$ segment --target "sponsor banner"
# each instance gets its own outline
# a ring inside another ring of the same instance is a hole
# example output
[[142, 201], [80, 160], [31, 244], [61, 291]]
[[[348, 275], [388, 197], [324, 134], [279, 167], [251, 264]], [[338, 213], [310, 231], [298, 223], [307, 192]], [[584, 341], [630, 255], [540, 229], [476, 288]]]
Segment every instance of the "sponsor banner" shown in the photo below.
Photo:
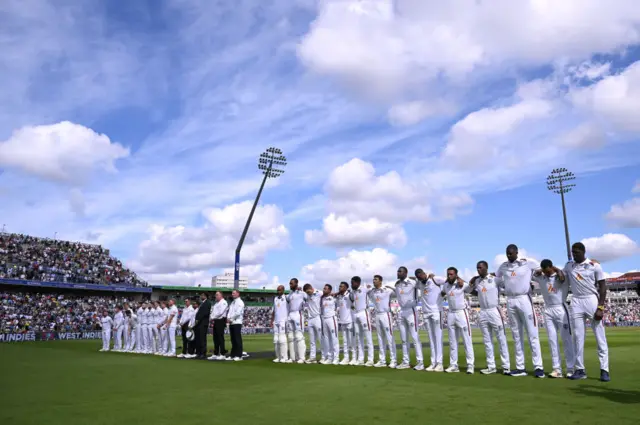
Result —
[[79, 284], [59, 282], [43, 282], [14, 279], [0, 279], [0, 284], [36, 287], [69, 289], [119, 292], [152, 293], [152, 288], [148, 287], [133, 287], [110, 285], [88, 284]]
[[20, 342], [43, 341], [66, 340], [84, 340], [101, 339], [102, 335], [102, 331], [90, 331], [86, 332], [38, 332], [16, 333], [0, 333], [0, 342]]

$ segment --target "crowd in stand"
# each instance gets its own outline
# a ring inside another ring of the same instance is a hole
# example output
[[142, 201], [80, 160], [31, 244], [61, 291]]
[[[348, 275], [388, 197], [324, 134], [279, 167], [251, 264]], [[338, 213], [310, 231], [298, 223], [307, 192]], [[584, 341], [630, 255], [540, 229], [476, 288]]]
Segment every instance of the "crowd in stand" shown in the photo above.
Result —
[[[40, 332], [54, 331], [59, 332], [80, 332], [100, 329], [96, 319], [101, 312], [106, 310], [112, 315], [116, 304], [121, 305], [130, 300], [122, 297], [112, 296], [87, 296], [47, 293], [40, 293], [0, 292], [0, 332], [7, 333]], [[627, 326], [631, 324], [640, 325], [640, 300], [621, 303], [607, 303], [604, 324], [611, 326]], [[271, 328], [272, 307], [259, 307], [247, 306], [245, 309], [244, 328]], [[539, 325], [544, 326], [542, 306], [536, 305], [535, 309]], [[477, 326], [478, 314], [477, 309], [469, 309], [471, 323]], [[503, 307], [503, 317], [508, 317]]]
[[47, 282], [83, 283], [92, 283], [106, 285], [137, 286], [147, 286], [146, 282], [139, 278], [134, 272], [123, 266], [121, 261], [111, 256], [108, 250], [99, 245], [40, 238], [19, 234], [0, 233], [0, 278], [29, 280]]

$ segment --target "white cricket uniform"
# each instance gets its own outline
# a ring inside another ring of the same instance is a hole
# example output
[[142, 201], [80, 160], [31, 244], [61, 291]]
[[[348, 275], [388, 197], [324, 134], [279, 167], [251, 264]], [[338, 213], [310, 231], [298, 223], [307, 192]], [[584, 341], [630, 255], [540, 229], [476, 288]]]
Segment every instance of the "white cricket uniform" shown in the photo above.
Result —
[[450, 366], [458, 366], [458, 338], [462, 337], [463, 343], [465, 350], [467, 368], [473, 368], [474, 364], [474, 352], [473, 348], [471, 330], [465, 297], [465, 293], [468, 287], [468, 283], [464, 282], [461, 288], [457, 283], [452, 284], [447, 281], [442, 288], [446, 295], [449, 309], [447, 319], [450, 354]]
[[168, 308], [168, 318], [171, 318], [167, 329], [168, 341], [168, 348], [167, 353], [170, 355], [175, 355], [176, 351], [176, 332], [178, 321], [178, 316], [179, 312], [177, 307], [174, 305]]
[[442, 365], [443, 359], [443, 352], [442, 329], [443, 319], [442, 315], [443, 307], [442, 286], [445, 282], [445, 278], [435, 277], [424, 282], [418, 281], [416, 286], [420, 299], [422, 307], [423, 322], [429, 337], [431, 366]]
[[103, 344], [102, 351], [109, 351], [110, 347], [111, 332], [113, 325], [113, 319], [108, 316], [102, 316], [100, 319], [102, 330], [102, 340]]
[[517, 259], [513, 263], [506, 261], [498, 268], [496, 275], [499, 284], [504, 287], [507, 303], [507, 307], [515, 348], [516, 370], [525, 370], [524, 343], [524, 328], [526, 330], [532, 355], [532, 362], [535, 369], [543, 369], [543, 363], [538, 332], [538, 326], [532, 300], [530, 295], [532, 274], [538, 266], [525, 259]]
[[502, 314], [499, 303], [499, 292], [500, 286], [494, 276], [488, 274], [484, 277], [477, 276], [474, 286], [469, 288], [476, 291], [480, 306], [479, 319], [479, 323], [483, 337], [485, 349], [487, 365], [489, 369], [496, 369], [493, 341], [493, 336], [495, 336], [498, 342], [501, 364], [503, 370], [510, 371], [510, 360], [506, 335], [506, 331]]
[[364, 347], [366, 340], [367, 356], [367, 361], [373, 363], [374, 359], [374, 347], [372, 337], [372, 327], [371, 320], [368, 309], [368, 295], [369, 289], [365, 286], [361, 284], [358, 289], [352, 289], [350, 293], [350, 298], [352, 302], [354, 314], [354, 332], [357, 349], [357, 359], [359, 363], [365, 361]]
[[343, 361], [350, 361], [350, 352], [351, 354], [351, 360], [356, 360], [356, 352], [355, 345], [352, 304], [349, 290], [343, 294], [339, 294], [336, 296], [337, 304], [338, 324], [342, 334], [342, 339], [343, 345], [342, 349], [343, 353]]
[[124, 316], [121, 310], [114, 315], [113, 323], [114, 322], [113, 328], [114, 330], [114, 350], [122, 350], [122, 339], [124, 331]]
[[605, 279], [602, 267], [589, 259], [585, 259], [585, 261], [579, 264], [573, 261], [568, 262], [564, 269], [564, 273], [569, 282], [573, 296], [570, 307], [573, 327], [575, 346], [575, 368], [579, 370], [585, 370], [584, 359], [585, 321], [589, 318], [597, 343], [597, 351], [601, 370], [609, 372], [608, 346], [604, 326], [601, 320], [594, 320], [593, 318], [598, 306], [599, 296], [597, 282]]
[[533, 280], [538, 283], [540, 291], [544, 300], [544, 318], [552, 360], [552, 368], [555, 370], [561, 370], [561, 366], [560, 343], [558, 337], [559, 330], [563, 344], [566, 367], [568, 371], [573, 371], [575, 363], [575, 353], [570, 321], [570, 316], [566, 302], [568, 294], [569, 286], [569, 282], [561, 282], [557, 274], [553, 273], [550, 277], [543, 274], [539, 276], [534, 276]]
[[[182, 312], [179, 323], [181, 328], [186, 325], [188, 326], [190, 322], [192, 317], [195, 315], [195, 310], [192, 305], [187, 306], [189, 307], [183, 309]], [[183, 342], [182, 355], [184, 355], [188, 354], [188, 344], [184, 344], [184, 340]]]
[[162, 354], [166, 354], [168, 351], [168, 327], [166, 323], [169, 316], [169, 311], [167, 307], [161, 308], [161, 312], [159, 322], [161, 326], [159, 333], [160, 337], [160, 347], [159, 352]]
[[398, 315], [398, 322], [402, 342], [403, 360], [402, 364], [409, 364], [410, 360], [409, 351], [408, 333], [411, 336], [416, 354], [416, 359], [419, 364], [423, 364], [423, 356], [422, 347], [418, 332], [418, 319], [416, 310], [417, 302], [417, 295], [416, 282], [408, 278], [404, 280], [398, 280], [395, 285], [396, 297], [400, 307], [400, 311]]
[[163, 323], [163, 313], [162, 308], [158, 307], [158, 308], [154, 309], [154, 318], [155, 320], [153, 326], [155, 346], [155, 353], [162, 353], [162, 342], [161, 329], [157, 326]]
[[285, 295], [274, 297], [273, 315], [274, 314], [273, 326], [274, 342], [276, 359], [283, 362], [288, 360], [288, 354], [286, 330], [286, 325], [288, 318], [288, 304]]
[[130, 341], [130, 332], [129, 319], [126, 314], [126, 310], [122, 310], [123, 316], [123, 348], [125, 351], [129, 349]]
[[143, 353], [151, 353], [152, 349], [152, 333], [151, 326], [152, 314], [150, 308], [144, 308], [142, 314], [142, 319], [143, 345]]
[[289, 355], [292, 361], [297, 361], [304, 360], [306, 355], [306, 346], [303, 331], [304, 333], [304, 322], [303, 311], [305, 298], [306, 294], [298, 287], [295, 291], [291, 291], [286, 297], [289, 307], [288, 305], [287, 333], [289, 348]]
[[142, 318], [143, 310], [141, 307], [137, 309], [136, 314], [137, 317], [135, 329], [136, 333], [135, 344], [135, 352], [140, 353], [144, 351], [143, 319]]
[[308, 315], [307, 322], [309, 337], [309, 356], [310, 360], [316, 360], [317, 354], [317, 347], [316, 345], [319, 340], [321, 348], [321, 355], [323, 359], [326, 358], [326, 350], [322, 343], [322, 321], [320, 315], [322, 292], [317, 290], [315, 290], [310, 296], [305, 293], [305, 301]]
[[129, 351], [133, 351], [136, 344], [136, 336], [137, 316], [133, 310], [127, 310], [131, 312], [131, 317], [124, 316], [128, 318], [127, 322], [128, 344], [125, 345], [125, 350]]
[[391, 363], [396, 363], [396, 346], [392, 330], [392, 323], [390, 304], [391, 296], [396, 292], [388, 287], [374, 288], [368, 293], [374, 304], [375, 318], [375, 323], [379, 344], [379, 363], [386, 363], [385, 347], [388, 349]]
[[334, 296], [330, 295], [326, 296], [322, 296], [321, 301], [322, 334], [323, 341], [327, 351], [327, 356], [326, 360], [337, 364], [339, 357], [339, 350], [338, 327], [336, 317], [337, 302]]

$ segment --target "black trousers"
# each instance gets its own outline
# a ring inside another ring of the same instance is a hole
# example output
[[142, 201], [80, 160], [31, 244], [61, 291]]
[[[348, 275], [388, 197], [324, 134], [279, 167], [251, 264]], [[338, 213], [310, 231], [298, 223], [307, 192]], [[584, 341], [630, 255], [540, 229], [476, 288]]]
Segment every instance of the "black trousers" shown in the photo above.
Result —
[[226, 326], [226, 319], [222, 318], [223, 319], [214, 319], [213, 332], [214, 351], [214, 355], [223, 355], [227, 354], [227, 350], [225, 348], [225, 342], [224, 333]]
[[207, 333], [209, 326], [208, 320], [198, 324], [198, 326], [193, 330], [196, 332], [195, 337], [195, 351], [197, 356], [205, 356], [207, 351]]
[[182, 354], [184, 355], [190, 353], [188, 349], [189, 347], [189, 342], [187, 338], [186, 337], [186, 333], [188, 329], [188, 325], [186, 324], [182, 326], [181, 325], [182, 346]]
[[231, 353], [231, 357], [238, 357], [242, 358], [243, 349], [241, 329], [242, 329], [242, 324], [233, 324], [229, 326], [230, 332], [230, 337], [232, 346]]

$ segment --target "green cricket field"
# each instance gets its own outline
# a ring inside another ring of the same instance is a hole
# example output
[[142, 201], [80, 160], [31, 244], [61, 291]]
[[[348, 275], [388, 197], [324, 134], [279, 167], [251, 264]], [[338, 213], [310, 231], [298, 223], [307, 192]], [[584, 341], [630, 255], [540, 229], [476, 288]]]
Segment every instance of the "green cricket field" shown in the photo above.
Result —
[[[585, 348], [588, 379], [576, 382], [565, 379], [535, 379], [531, 376], [519, 378], [497, 375], [484, 376], [477, 372], [485, 366], [485, 354], [479, 330], [474, 330], [476, 369], [475, 375], [436, 373], [346, 366], [275, 364], [268, 358], [254, 358], [239, 362], [189, 360], [134, 354], [98, 352], [101, 341], [70, 341], [7, 343], [0, 345], [0, 425], [118, 425], [213, 424], [387, 424], [420, 422], [439, 424], [534, 424], [539, 425], [640, 424], [640, 328], [608, 328], [607, 332], [612, 382], [599, 382], [599, 369], [593, 334], [589, 331]], [[272, 337], [268, 335], [245, 336], [245, 352], [272, 351]], [[545, 331], [540, 330], [546, 373], [550, 372], [550, 360]], [[465, 366], [464, 351], [460, 343], [460, 366]], [[448, 363], [448, 348], [444, 347], [445, 367]], [[527, 368], [531, 371], [530, 357], [527, 348]], [[425, 346], [425, 358], [429, 359], [429, 350]]]

